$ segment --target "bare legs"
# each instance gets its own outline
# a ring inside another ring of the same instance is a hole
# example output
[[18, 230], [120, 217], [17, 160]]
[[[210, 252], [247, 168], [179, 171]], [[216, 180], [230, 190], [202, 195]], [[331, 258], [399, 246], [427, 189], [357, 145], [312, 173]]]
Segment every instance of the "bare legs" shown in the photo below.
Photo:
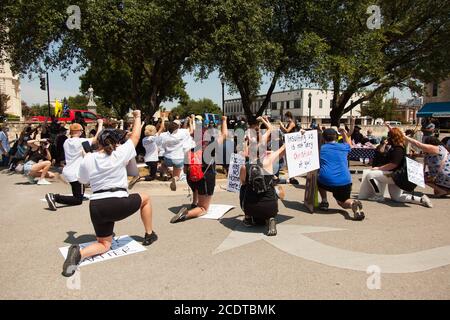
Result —
[[54, 178], [55, 176], [53, 173], [49, 172], [50, 166], [51, 168], [51, 162], [49, 161], [43, 161], [33, 165], [29, 175], [33, 177], [39, 177], [40, 179], [49, 178]]
[[142, 200], [140, 212], [142, 221], [143, 222], [146, 233], [151, 234], [153, 230], [152, 227], [152, 208], [150, 198], [147, 194], [141, 194], [142, 193], [139, 194]]
[[84, 248], [80, 250], [81, 257], [82, 259], [93, 256], [105, 253], [106, 252], [110, 249], [112, 242], [112, 236], [108, 236], [110, 237], [103, 237], [105, 238], [97, 237], [97, 243], [95, 243]]
[[190, 219], [199, 217], [205, 214], [208, 210], [211, 202], [212, 196], [204, 195], [198, 195], [198, 207], [193, 209], [189, 210], [186, 216], [187, 219]]

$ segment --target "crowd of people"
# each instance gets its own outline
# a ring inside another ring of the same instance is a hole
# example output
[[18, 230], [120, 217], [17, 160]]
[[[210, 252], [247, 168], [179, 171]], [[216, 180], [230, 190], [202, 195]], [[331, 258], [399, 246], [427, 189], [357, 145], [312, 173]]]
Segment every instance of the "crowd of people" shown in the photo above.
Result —
[[[157, 179], [170, 180], [170, 189], [176, 191], [179, 180], [186, 179], [192, 194], [192, 204], [184, 206], [171, 218], [170, 223], [177, 223], [202, 216], [207, 213], [214, 195], [218, 164], [227, 170], [232, 153], [237, 153], [246, 159], [239, 172], [241, 186], [239, 196], [240, 205], [244, 213], [244, 226], [267, 225], [266, 236], [277, 236], [276, 217], [278, 213], [278, 199], [284, 199], [285, 193], [281, 185], [280, 172], [286, 165], [286, 146], [283, 138], [285, 134], [315, 130], [319, 131], [320, 165], [317, 184], [320, 200], [319, 210], [329, 210], [328, 191], [332, 194], [339, 206], [352, 211], [354, 220], [363, 220], [365, 216], [362, 200], [384, 201], [384, 192], [387, 185], [392, 201], [416, 204], [431, 208], [433, 204], [427, 195], [418, 196], [413, 193], [414, 187], [403, 177], [407, 156], [423, 157], [426, 182], [434, 191], [434, 197], [446, 197], [450, 192], [450, 162], [447, 141], [441, 141], [432, 134], [430, 123], [424, 125], [422, 132], [423, 137], [418, 137], [418, 129], [406, 132], [394, 127], [387, 126], [387, 137], [376, 137], [370, 129], [365, 136], [361, 128], [352, 122], [349, 127], [318, 128], [315, 124], [303, 130], [288, 111], [285, 116], [287, 123], [282, 122], [277, 126], [266, 117], [262, 117], [232, 122], [224, 116], [219, 123], [205, 123], [201, 115], [192, 115], [185, 119], [159, 119], [143, 123], [140, 111], [134, 110], [132, 123], [117, 123], [98, 121], [97, 126], [86, 135], [86, 124], [76, 122], [69, 125], [52, 121], [50, 125], [27, 126], [14, 141], [8, 141], [8, 127], [3, 125], [0, 135], [2, 159], [1, 165], [26, 176], [31, 184], [46, 185], [55, 176], [50, 170], [52, 166], [62, 167], [62, 175], [71, 188], [72, 196], [49, 193], [45, 195], [50, 210], [56, 211], [59, 205], [72, 206], [82, 205], [86, 186], [90, 187], [92, 194], [90, 198], [89, 210], [97, 242], [83, 249], [78, 245], [71, 246], [63, 266], [63, 276], [71, 276], [75, 271], [74, 267], [84, 258], [107, 252], [111, 246], [115, 222], [123, 220], [139, 210], [145, 231], [143, 245], [149, 245], [158, 239], [152, 225], [152, 205], [148, 194], [129, 192], [137, 182]], [[363, 177], [357, 197], [352, 197], [352, 179], [349, 168], [348, 156], [352, 148], [368, 144], [377, 147], [371, 170]], [[148, 168], [148, 175], [136, 175], [130, 182], [128, 168], [140, 155]]]

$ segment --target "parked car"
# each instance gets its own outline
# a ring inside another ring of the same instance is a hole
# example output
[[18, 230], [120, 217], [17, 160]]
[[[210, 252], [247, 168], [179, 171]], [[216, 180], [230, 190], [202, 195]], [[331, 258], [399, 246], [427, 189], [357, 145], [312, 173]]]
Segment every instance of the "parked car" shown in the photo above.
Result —
[[[98, 121], [97, 120], [103, 118], [98, 115], [90, 111], [86, 110], [69, 110], [68, 113], [63, 114], [62, 117], [56, 119], [60, 122], [72, 122], [77, 118], [82, 118], [86, 123], [90, 123]], [[51, 122], [51, 117], [45, 116], [33, 116], [30, 120], [34, 122]]]

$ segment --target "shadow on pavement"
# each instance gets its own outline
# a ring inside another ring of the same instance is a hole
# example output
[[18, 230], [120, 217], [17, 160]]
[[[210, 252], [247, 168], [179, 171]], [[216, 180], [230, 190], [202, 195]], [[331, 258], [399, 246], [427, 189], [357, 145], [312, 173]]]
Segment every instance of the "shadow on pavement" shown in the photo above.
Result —
[[[224, 226], [231, 230], [235, 230], [238, 226], [243, 224], [242, 219], [241, 220], [242, 215], [238, 215], [238, 216], [220, 219], [219, 222]], [[258, 233], [265, 232], [267, 228], [263, 225], [257, 225], [255, 226], [246, 228], [244, 229], [250, 233]], [[278, 225], [279, 224], [289, 220], [294, 218], [293, 217], [280, 214], [278, 214], [275, 219]]]

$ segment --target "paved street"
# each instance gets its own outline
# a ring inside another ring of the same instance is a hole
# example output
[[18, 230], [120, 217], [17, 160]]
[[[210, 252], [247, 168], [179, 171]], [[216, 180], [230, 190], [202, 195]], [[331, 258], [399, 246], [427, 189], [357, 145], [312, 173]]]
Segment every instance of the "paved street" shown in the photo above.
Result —
[[[61, 276], [63, 258], [58, 249], [73, 243], [82, 243], [95, 240], [86, 201], [81, 207], [65, 208], [53, 212], [46, 209], [46, 204], [40, 200], [47, 192], [68, 193], [71, 187], [58, 180], [49, 186], [30, 185], [22, 175], [10, 175], [0, 172], [0, 235], [1, 299], [275, 299], [450, 299], [450, 232], [449, 199], [433, 199], [434, 209], [413, 205], [364, 201], [366, 219], [361, 222], [349, 220], [344, 211], [338, 209], [335, 201], [329, 196], [331, 210], [327, 213], [308, 214], [302, 207], [304, 188], [287, 187], [286, 201], [279, 203], [280, 211], [277, 237], [269, 239], [252, 230], [243, 230], [241, 226], [242, 212], [238, 205], [238, 196], [221, 190], [226, 181], [217, 182], [214, 204], [229, 204], [237, 206], [220, 221], [199, 219], [173, 225], [168, 222], [180, 205], [190, 203], [185, 184], [173, 193], [163, 183], [142, 183], [135, 186], [134, 192], [147, 192], [152, 196], [155, 229], [160, 239], [143, 252], [81, 267], [81, 290], [67, 289], [67, 279]], [[138, 242], [142, 240], [143, 230], [139, 214], [116, 224], [115, 235], [132, 235]], [[381, 266], [380, 290], [368, 290], [367, 280], [371, 275], [363, 271], [368, 261], [389, 268], [384, 274]], [[354, 191], [358, 191], [360, 175], [354, 175]], [[414, 268], [428, 271], [409, 272]], [[302, 186], [306, 180], [300, 179]]]

